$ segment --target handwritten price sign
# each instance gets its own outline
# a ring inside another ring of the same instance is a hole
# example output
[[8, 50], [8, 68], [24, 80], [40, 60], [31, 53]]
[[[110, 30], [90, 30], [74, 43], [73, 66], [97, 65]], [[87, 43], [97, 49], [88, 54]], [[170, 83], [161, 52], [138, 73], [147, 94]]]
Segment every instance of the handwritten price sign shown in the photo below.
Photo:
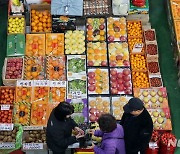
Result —
[[0, 124], [0, 131], [12, 131], [14, 127], [14, 125], [12, 124]]
[[134, 46], [132, 52], [134, 52], [138, 53], [142, 52], [143, 47], [143, 43], [138, 43], [134, 44]]
[[0, 149], [14, 149], [15, 147], [15, 143], [10, 143], [6, 142], [8, 143], [0, 143]]
[[23, 145], [23, 149], [26, 150], [36, 150], [43, 149], [43, 143], [24, 143]]

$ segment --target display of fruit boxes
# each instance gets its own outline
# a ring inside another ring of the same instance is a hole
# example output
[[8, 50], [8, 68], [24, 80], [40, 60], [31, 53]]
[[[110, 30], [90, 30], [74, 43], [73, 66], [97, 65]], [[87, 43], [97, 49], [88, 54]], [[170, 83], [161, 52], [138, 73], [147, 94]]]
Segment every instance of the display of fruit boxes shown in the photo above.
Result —
[[171, 0], [170, 2], [171, 4], [171, 8], [174, 21], [175, 20], [180, 19], [180, 12], [179, 8], [180, 6], [180, 2], [177, 0]]
[[90, 0], [85, 0], [83, 1], [84, 7], [83, 6], [84, 10], [84, 14], [85, 16], [100, 15], [104, 15], [111, 14], [111, 1], [109, 0], [105, 0], [101, 1], [97, 0], [88, 1]]
[[149, 76], [148, 72], [134, 71], [132, 71], [132, 76], [133, 88], [149, 88], [150, 86]]
[[132, 94], [132, 89], [131, 76], [131, 72], [129, 68], [124, 68], [126, 69], [119, 68], [117, 69], [113, 68], [113, 70], [111, 67], [110, 72], [110, 79], [111, 93], [112, 95], [117, 94]]
[[29, 80], [43, 80], [45, 77], [45, 61], [44, 57], [27, 57], [26, 55], [24, 62], [25, 60], [24, 73], [24, 79]]
[[0, 119], [0, 123], [12, 123], [13, 113], [13, 106], [11, 105], [0, 105], [0, 116], [1, 114]]
[[131, 96], [122, 96], [118, 97], [114, 96], [111, 98], [112, 106], [112, 113], [115, 117], [117, 120], [121, 120], [123, 113], [124, 113], [123, 106], [128, 103], [128, 101], [133, 97]]
[[130, 58], [132, 71], [141, 71], [146, 72], [147, 70], [147, 63], [146, 56], [142, 53], [138, 54], [131, 54]]
[[116, 18], [111, 17], [107, 18], [107, 32], [108, 40], [109, 42], [118, 41], [127, 41], [127, 36], [126, 23], [126, 19], [125, 17], [117, 18]]
[[88, 69], [88, 94], [109, 94], [109, 74], [108, 69], [105, 68], [101, 69], [99, 68], [95, 68], [97, 69]]
[[72, 76], [72, 78], [78, 76], [85, 76], [86, 74], [86, 56], [84, 55], [68, 55], [67, 58], [67, 78], [71, 78]]
[[158, 61], [158, 46], [156, 41], [152, 42], [146, 42], [146, 49], [147, 59], [157, 59]]
[[9, 16], [8, 19], [8, 34], [16, 34], [20, 33], [24, 34], [25, 32], [26, 23], [25, 22], [25, 17], [20, 15], [19, 16], [17, 15], [13, 16]]
[[150, 87], [163, 87], [163, 84], [161, 75], [149, 75]]
[[12, 105], [14, 103], [15, 99], [15, 87], [1, 86], [0, 89], [0, 104], [7, 104]]
[[65, 54], [84, 54], [85, 52], [85, 38], [84, 31], [80, 30], [70, 31], [70, 30], [66, 32], [65, 35]]
[[157, 41], [156, 40], [156, 34], [155, 29], [148, 29], [144, 30], [144, 36], [145, 42]]
[[156, 59], [152, 60], [154, 59], [147, 59], [147, 63], [149, 74], [156, 74], [160, 75], [160, 68], [158, 60]]
[[15, 124], [18, 123], [24, 126], [26, 126], [30, 124], [30, 114], [31, 104], [29, 103], [19, 102], [21, 103], [17, 102], [19, 103], [14, 104], [14, 114], [13, 121]]
[[164, 108], [162, 109], [147, 109], [150, 114], [152, 118], [153, 124], [155, 130], [172, 130], [172, 126], [170, 117], [170, 113], [169, 108]]
[[88, 43], [87, 44], [87, 61], [88, 59], [87, 64], [89, 66], [107, 66], [107, 49], [106, 42], [90, 42]]
[[120, 43], [122, 42], [111, 42], [113, 43], [109, 43], [108, 46], [109, 59], [109, 63], [110, 67], [117, 67], [126, 66], [130, 66], [129, 58], [129, 54], [128, 45], [126, 42]]
[[87, 85], [86, 76], [80, 77], [77, 76], [76, 78], [69, 78], [67, 82], [67, 99], [74, 99], [87, 98]]
[[50, 81], [50, 85], [49, 98], [49, 102], [52, 103], [59, 102], [57, 103], [65, 101], [66, 95], [66, 82], [64, 81]]
[[87, 18], [87, 24], [86, 22], [87, 32], [87, 41], [105, 41], [106, 39], [106, 29], [105, 18]]
[[47, 66], [46, 64], [47, 72], [47, 79], [50, 80], [58, 80], [62, 81], [66, 80], [65, 69], [65, 56], [51, 56], [47, 57]]
[[[19, 128], [15, 126], [14, 126], [13, 130], [1, 131], [1, 136], [0, 140], [1, 146], [0, 148], [1, 150], [6, 149], [11, 149], [15, 148], [16, 139], [18, 131]], [[20, 135], [19, 137], [21, 137]]]
[[46, 126], [47, 122], [47, 116], [48, 106], [47, 102], [39, 100], [37, 101], [32, 103], [31, 110], [31, 125], [36, 126]]
[[88, 110], [87, 99], [67, 99], [66, 101], [70, 103], [70, 104], [74, 106], [74, 112], [72, 116], [72, 117], [75, 121], [76, 123], [80, 124], [88, 121]]
[[57, 56], [64, 55], [64, 34], [62, 33], [57, 33], [53, 34], [51, 33], [47, 33], [46, 36], [46, 55], [51, 56]]
[[[136, 52], [134, 50], [134, 48], [135, 46], [140, 44], [141, 45], [143, 46], [141, 50], [141, 53], [144, 53], [145, 49], [145, 46], [143, 38], [131, 37], [133, 38], [128, 38], [129, 51], [132, 53]], [[138, 53], [140, 51], [138, 48]]]
[[155, 108], [153, 109], [160, 108], [166, 108], [170, 107], [168, 105], [167, 93], [166, 88], [162, 87], [164, 88], [159, 88], [143, 89], [135, 88], [133, 89], [134, 93], [134, 96], [139, 98], [144, 102], [144, 106], [147, 108]]
[[127, 27], [128, 37], [131, 38], [142, 38], [143, 36], [142, 28], [142, 24], [141, 21], [133, 20], [135, 21], [127, 21]]
[[23, 134], [22, 143], [23, 141], [22, 149], [25, 150], [35, 150], [39, 149], [37, 150], [43, 149], [45, 148], [46, 138], [46, 130], [40, 127], [38, 128], [40, 129], [33, 130], [33, 128], [30, 130], [23, 130]]
[[33, 102], [37, 102], [41, 101], [47, 103], [48, 103], [49, 99], [49, 81], [47, 80], [34, 80], [34, 86], [32, 94], [33, 92], [32, 101]]
[[19, 79], [23, 79], [24, 69], [24, 58], [18, 57], [8, 57], [10, 58], [5, 58], [4, 63], [3, 72], [2, 76], [4, 85], [10, 86], [14, 86], [18, 78]]
[[102, 97], [96, 96], [98, 97], [89, 97], [88, 103], [89, 105], [89, 121], [93, 122], [97, 121], [97, 120], [103, 112], [104, 113], [110, 113], [110, 98], [108, 97]]
[[25, 55], [30, 56], [44, 56], [45, 54], [45, 34], [26, 34], [26, 51]]
[[31, 4], [30, 7], [30, 19], [31, 33], [36, 33], [51, 32], [52, 30], [52, 26], [51, 21], [52, 23], [51, 14], [51, 5], [47, 4]]
[[[19, 81], [18, 79], [16, 89], [16, 102], [27, 102], [31, 103], [32, 99], [32, 81], [28, 80], [21, 80]], [[28, 84], [24, 85], [26, 84], [23, 84], [24, 83], [26, 82], [31, 84], [30, 85]], [[22, 84], [21, 86], [21, 81], [22, 83]]]

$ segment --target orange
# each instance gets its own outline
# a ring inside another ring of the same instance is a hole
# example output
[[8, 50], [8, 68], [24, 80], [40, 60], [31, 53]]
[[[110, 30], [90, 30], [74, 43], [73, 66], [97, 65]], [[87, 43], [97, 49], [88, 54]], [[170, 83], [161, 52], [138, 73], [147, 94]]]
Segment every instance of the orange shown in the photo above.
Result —
[[108, 30], [108, 34], [112, 36], [114, 36], [114, 33], [116, 33], [112, 30]]
[[50, 28], [51, 27], [51, 23], [47, 23], [47, 27]]
[[94, 59], [96, 60], [100, 60], [100, 56], [98, 55], [94, 55]]
[[94, 60], [94, 56], [92, 54], [88, 54], [87, 58], [89, 61]]
[[33, 22], [32, 21], [31, 26], [35, 26], [36, 24], [37, 23]]
[[43, 23], [43, 27], [46, 28], [46, 23]]
[[98, 49], [94, 49], [94, 53], [97, 54], [101, 53], [100, 52], [100, 50]]
[[88, 49], [87, 53], [88, 52], [90, 54], [94, 53], [94, 51], [92, 48]]
[[31, 10], [31, 13], [34, 14], [37, 12], [35, 10]]
[[108, 29], [112, 30], [113, 28], [113, 24], [109, 24], [108, 27]]
[[87, 33], [89, 36], [93, 35], [93, 31], [92, 30], [88, 30]]

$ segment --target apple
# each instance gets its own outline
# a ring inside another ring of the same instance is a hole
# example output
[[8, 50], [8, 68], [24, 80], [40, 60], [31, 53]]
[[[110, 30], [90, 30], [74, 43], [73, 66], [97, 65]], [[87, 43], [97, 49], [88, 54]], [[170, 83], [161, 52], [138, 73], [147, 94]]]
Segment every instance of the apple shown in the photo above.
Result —
[[89, 112], [92, 114], [96, 113], [97, 111], [97, 109], [95, 108], [90, 108]]
[[87, 28], [88, 30], [92, 30], [93, 28], [93, 26], [92, 25], [88, 25]]
[[112, 94], [118, 94], [118, 90], [114, 88], [112, 88], [111, 91]]
[[95, 91], [96, 88], [95, 85], [89, 85], [88, 88], [89, 91]]
[[101, 66], [107, 66], [107, 62], [106, 61], [102, 61], [101, 64]]
[[114, 41], [114, 37], [113, 36], [109, 36], [108, 39], [109, 42], [113, 42]]
[[128, 76], [123, 76], [123, 80], [126, 81], [130, 81], [130, 77]]
[[124, 88], [123, 84], [120, 84], [118, 87], [118, 91], [122, 92], [123, 90], [124, 92]]
[[125, 94], [132, 94], [132, 90], [131, 89], [129, 90], [125, 90]]
[[90, 121], [95, 122], [97, 119], [97, 117], [93, 114], [91, 114], [90, 117]]
[[117, 82], [112, 82], [111, 85], [112, 88], [117, 88], [118, 85]]
[[118, 84], [122, 84], [123, 83], [123, 79], [119, 79], [117, 80]]
[[124, 75], [129, 75], [130, 74], [130, 70], [128, 69], [124, 69], [123, 72]]
[[110, 61], [110, 65], [111, 67], [115, 67], [116, 65], [116, 61]]
[[130, 87], [131, 86], [130, 82], [124, 82], [124, 86], [126, 87]]
[[125, 36], [121, 36], [120, 39], [120, 41], [125, 42], [123, 41], [127, 41], [127, 37]]
[[117, 75], [118, 78], [121, 79], [123, 78], [123, 73], [122, 72], [118, 72]]
[[104, 30], [105, 27], [104, 24], [101, 24], [99, 27], [100, 30]]
[[120, 28], [118, 27], [114, 27], [114, 31], [117, 32], [121, 31], [120, 30]]
[[125, 66], [130, 66], [130, 62], [128, 60], [124, 60], [123, 63]]
[[116, 81], [117, 80], [115, 76], [111, 76], [110, 79], [112, 82]]
[[90, 78], [94, 78], [95, 76], [95, 72], [88, 72], [88, 77]]
[[90, 78], [89, 80], [88, 78], [88, 82], [90, 85], [95, 84], [95, 79], [94, 78]]
[[88, 61], [88, 66], [94, 66], [94, 62], [92, 61]]
[[112, 76], [116, 76], [117, 75], [117, 71], [115, 69], [111, 69], [110, 72], [110, 73]]

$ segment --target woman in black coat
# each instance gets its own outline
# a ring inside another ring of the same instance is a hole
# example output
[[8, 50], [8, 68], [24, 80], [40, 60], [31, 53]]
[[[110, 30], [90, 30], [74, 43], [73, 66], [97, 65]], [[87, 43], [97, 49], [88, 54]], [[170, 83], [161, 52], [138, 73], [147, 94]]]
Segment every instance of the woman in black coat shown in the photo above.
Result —
[[[66, 102], [62, 102], [52, 111], [48, 121], [47, 128], [46, 136], [47, 140], [47, 147], [53, 151], [53, 154], [65, 154], [65, 151], [68, 147], [70, 145], [77, 142], [78, 139], [84, 136], [84, 131], [77, 127], [77, 125], [73, 119], [71, 119], [71, 113], [72, 115], [74, 111], [74, 107], [68, 103]], [[72, 130], [74, 130], [79, 133], [75, 136], [72, 136]]]

